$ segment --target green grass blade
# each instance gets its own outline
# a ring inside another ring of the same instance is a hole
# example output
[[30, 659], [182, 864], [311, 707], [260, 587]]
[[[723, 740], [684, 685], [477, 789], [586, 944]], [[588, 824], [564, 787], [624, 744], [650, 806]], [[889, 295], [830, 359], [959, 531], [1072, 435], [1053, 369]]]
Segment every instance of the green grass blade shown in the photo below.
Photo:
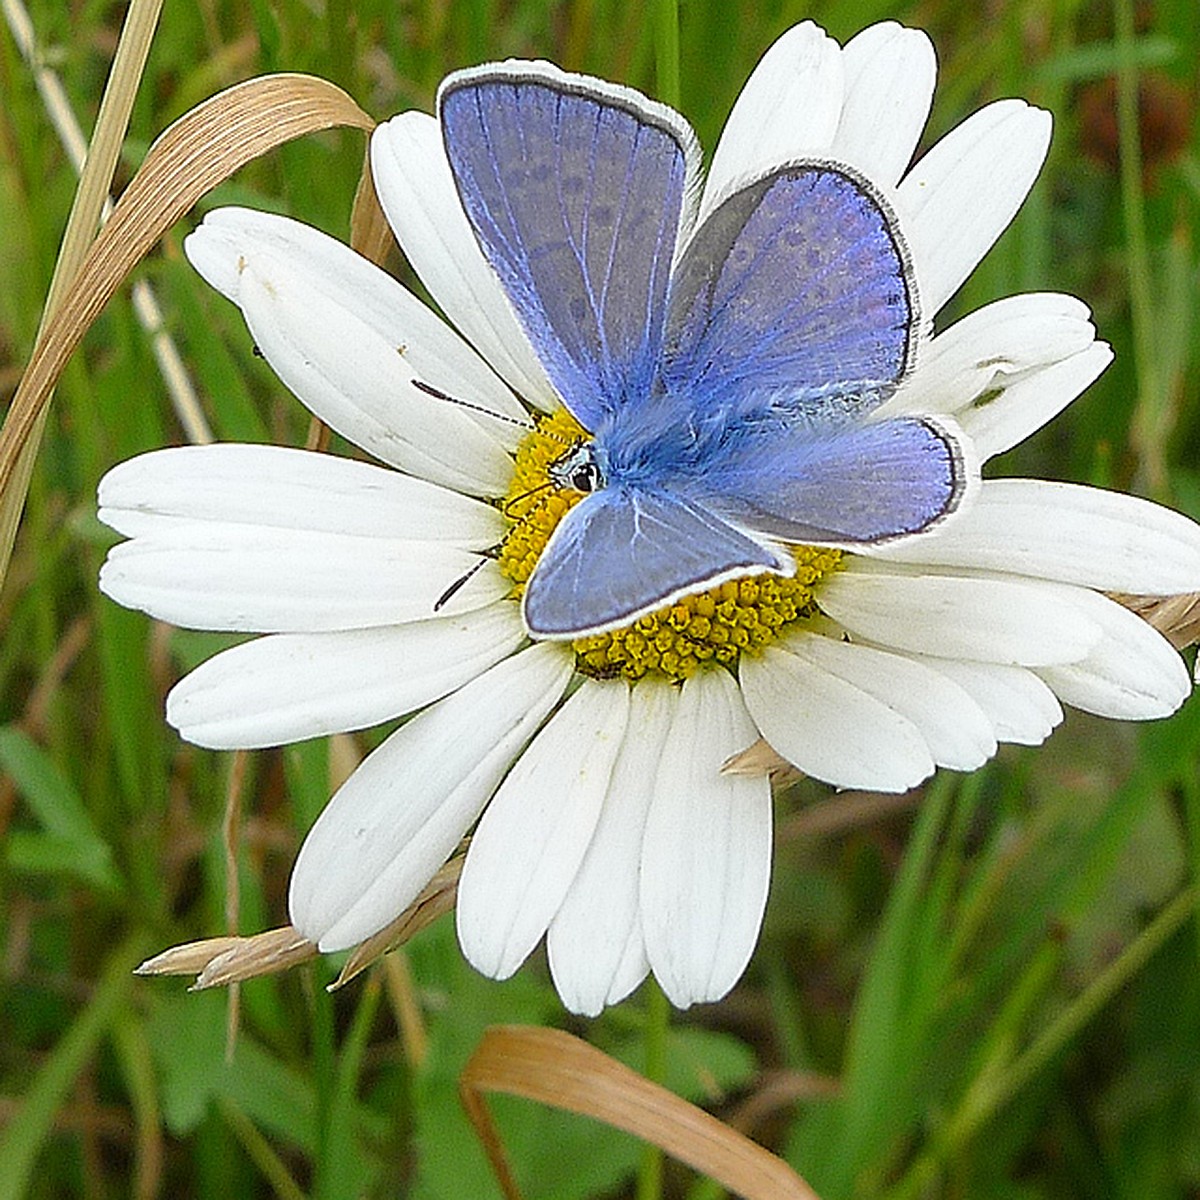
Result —
[[36, 1073], [16, 1116], [0, 1134], [0, 1200], [21, 1200], [27, 1194], [39, 1154], [53, 1130], [55, 1116], [73, 1084], [121, 1012], [136, 982], [132, 970], [145, 956], [149, 939], [139, 930], [130, 936], [109, 956], [91, 998]]

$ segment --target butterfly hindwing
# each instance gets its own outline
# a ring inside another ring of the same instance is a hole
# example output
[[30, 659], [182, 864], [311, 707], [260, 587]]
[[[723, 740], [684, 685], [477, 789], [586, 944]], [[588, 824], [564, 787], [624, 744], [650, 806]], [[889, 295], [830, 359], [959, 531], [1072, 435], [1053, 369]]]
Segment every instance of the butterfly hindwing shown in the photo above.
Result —
[[705, 492], [703, 504], [740, 526], [761, 535], [792, 543], [829, 544], [849, 547], [877, 543], [929, 529], [958, 508], [970, 476], [960, 438], [947, 422], [923, 418], [897, 418], [859, 424], [840, 424], [821, 431], [805, 424], [791, 430], [772, 428], [751, 436], [711, 461], [696, 486]]
[[444, 142], [457, 189], [473, 230], [554, 385], [583, 426], [593, 430], [625, 400], [648, 392], [659, 359], [669, 274], [682, 212], [693, 138], [682, 118], [623, 89], [559, 72], [544, 64], [505, 64], [466, 71], [447, 78], [438, 99]]
[[862, 416], [883, 401], [911, 366], [920, 317], [909, 257], [889, 205], [872, 184], [846, 167], [825, 163], [802, 163], [780, 168], [730, 194], [702, 223], [683, 253], [672, 282], [662, 371], [668, 391], [699, 413], [772, 405], [827, 421]]
[[781, 555], [740, 532], [702, 506], [666, 493], [611, 487], [586, 497], [567, 513], [554, 532], [526, 586], [523, 608], [526, 625], [533, 637], [572, 638], [619, 628], [681, 596], [732, 578], [765, 572], [787, 573], [792, 564]]

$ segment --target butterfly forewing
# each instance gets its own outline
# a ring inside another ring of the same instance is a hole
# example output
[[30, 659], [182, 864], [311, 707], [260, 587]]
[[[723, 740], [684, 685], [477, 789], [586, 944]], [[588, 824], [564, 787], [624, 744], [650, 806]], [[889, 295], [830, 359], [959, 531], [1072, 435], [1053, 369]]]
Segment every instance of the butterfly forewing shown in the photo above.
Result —
[[535, 637], [568, 638], [618, 628], [682, 595], [713, 586], [726, 579], [765, 572], [788, 573], [790, 561], [748, 537], [699, 505], [666, 494], [626, 488], [611, 488], [586, 497], [563, 518], [542, 555], [525, 589], [524, 615], [527, 628]]
[[667, 390], [700, 414], [718, 407], [728, 420], [755, 408], [780, 408], [820, 421], [859, 417], [883, 401], [910, 367], [919, 323], [918, 304], [907, 253], [889, 205], [870, 183], [843, 167], [826, 164], [798, 164], [778, 169], [731, 194], [706, 219], [685, 250], [672, 281], [663, 373]]
[[629, 93], [532, 65], [483, 68], [449, 77], [440, 95], [440, 113], [447, 155], [463, 206], [483, 250], [501, 280], [522, 325], [568, 407], [587, 429], [594, 429], [628, 397], [648, 392], [659, 359], [669, 273], [679, 227], [688, 165], [688, 128]]

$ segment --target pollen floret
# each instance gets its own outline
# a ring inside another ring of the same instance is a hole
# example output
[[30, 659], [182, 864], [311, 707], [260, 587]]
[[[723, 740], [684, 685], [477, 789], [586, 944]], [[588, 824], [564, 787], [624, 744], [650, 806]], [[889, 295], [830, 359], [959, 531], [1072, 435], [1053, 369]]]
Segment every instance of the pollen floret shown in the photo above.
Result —
[[793, 549], [798, 569], [793, 577], [762, 575], [723, 583], [709, 591], [687, 596], [657, 612], [638, 618], [629, 628], [574, 641], [579, 672], [596, 677], [623, 676], [633, 681], [651, 672], [680, 682], [707, 664], [733, 664], [742, 653], [755, 653], [775, 638], [784, 628], [818, 614], [813, 595], [814, 584], [838, 565], [842, 551], [828, 548], [798, 547]]
[[[791, 547], [797, 572], [788, 578], [767, 574], [726, 582], [704, 592], [686, 596], [656, 612], [642, 616], [623, 629], [573, 641], [579, 672], [595, 678], [624, 677], [632, 681], [653, 673], [679, 683], [707, 664], [733, 665], [741, 654], [757, 652], [788, 626], [819, 614], [812, 594], [819, 580], [838, 566], [843, 553], [833, 548]], [[549, 469], [587, 434], [565, 409], [539, 421], [539, 425], [518, 447], [512, 483], [504, 504], [504, 513], [513, 523], [503, 541], [499, 557], [500, 570], [517, 585], [513, 592], [519, 596], [558, 522], [585, 494], [553, 485]]]
[[550, 467], [587, 436], [577, 420], [564, 408], [538, 420], [537, 427], [523, 439], [516, 453], [512, 480], [503, 503], [503, 512], [512, 524], [501, 545], [498, 561], [501, 572], [517, 585], [515, 594], [520, 595], [554, 529], [567, 511], [583, 498], [584, 493], [556, 487], [550, 478]]

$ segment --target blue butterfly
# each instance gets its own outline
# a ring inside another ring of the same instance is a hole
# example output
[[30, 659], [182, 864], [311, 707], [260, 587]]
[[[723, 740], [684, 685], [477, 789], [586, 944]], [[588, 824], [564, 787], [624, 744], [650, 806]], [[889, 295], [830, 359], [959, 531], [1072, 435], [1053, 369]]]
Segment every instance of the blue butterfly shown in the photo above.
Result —
[[927, 530], [957, 508], [967, 482], [962, 447], [950, 428], [925, 417], [864, 421], [912, 370], [921, 319], [910, 257], [889, 204], [874, 185], [846, 165], [797, 160], [747, 180], [690, 229], [697, 154], [691, 129], [675, 112], [628, 89], [560, 71], [546, 64], [511, 62], [460, 71], [443, 82], [438, 101], [445, 148], [462, 205], [480, 246], [563, 402], [590, 435], [552, 466], [552, 482], [588, 493], [558, 524], [526, 586], [522, 613], [531, 636], [560, 640], [613, 630], [684, 596], [738, 577], [795, 570], [784, 543], [860, 547]]

